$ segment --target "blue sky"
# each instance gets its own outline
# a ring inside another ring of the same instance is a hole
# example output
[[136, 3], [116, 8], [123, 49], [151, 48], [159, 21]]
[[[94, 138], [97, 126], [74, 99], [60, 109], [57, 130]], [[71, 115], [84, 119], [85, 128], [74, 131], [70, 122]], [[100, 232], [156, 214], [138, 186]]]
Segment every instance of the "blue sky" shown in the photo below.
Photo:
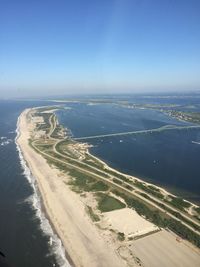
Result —
[[9, 95], [18, 96], [82, 93], [99, 93], [179, 90], [200, 90], [200, 0], [83, 0], [27, 0], [0, 0], [0, 97]]

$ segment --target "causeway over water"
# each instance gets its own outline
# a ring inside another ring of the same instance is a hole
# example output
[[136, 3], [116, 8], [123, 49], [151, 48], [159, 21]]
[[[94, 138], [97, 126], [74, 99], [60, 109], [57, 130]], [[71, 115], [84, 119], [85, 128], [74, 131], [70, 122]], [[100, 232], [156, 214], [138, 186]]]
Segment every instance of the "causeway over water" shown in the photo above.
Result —
[[157, 128], [145, 130], [131, 131], [127, 132], [113, 133], [101, 135], [90, 136], [82, 137], [72, 138], [75, 140], [81, 140], [94, 139], [110, 137], [119, 136], [129, 135], [136, 134], [141, 134], [157, 132], [173, 130], [183, 130], [196, 129], [200, 128], [200, 126], [195, 126], [197, 125], [191, 126], [182, 126], [170, 125], [167, 125]]

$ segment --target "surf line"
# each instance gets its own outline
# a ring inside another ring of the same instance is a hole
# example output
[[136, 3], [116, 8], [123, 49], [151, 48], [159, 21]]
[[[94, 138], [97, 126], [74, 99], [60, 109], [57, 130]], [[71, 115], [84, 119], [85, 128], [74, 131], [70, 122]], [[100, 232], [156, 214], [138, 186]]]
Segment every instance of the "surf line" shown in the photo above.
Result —
[[[16, 132], [16, 136], [15, 141], [17, 150], [19, 155], [20, 163], [21, 166], [23, 170], [23, 175], [25, 176], [33, 190], [33, 193], [27, 200], [31, 205], [36, 212], [36, 215], [39, 219], [40, 223], [40, 227], [41, 229], [49, 239], [48, 245], [49, 243], [50, 250], [55, 256], [56, 261], [59, 266], [62, 267], [71, 267], [71, 266], [65, 255], [65, 250], [60, 239], [56, 233], [54, 233], [53, 228], [52, 228], [50, 223], [42, 209], [42, 200], [37, 185], [36, 180], [32, 174], [23, 156], [23, 154], [17, 142], [17, 138], [18, 139], [20, 135], [19, 126], [19, 119], [21, 118], [18, 118]], [[52, 265], [55, 266], [57, 265]]]

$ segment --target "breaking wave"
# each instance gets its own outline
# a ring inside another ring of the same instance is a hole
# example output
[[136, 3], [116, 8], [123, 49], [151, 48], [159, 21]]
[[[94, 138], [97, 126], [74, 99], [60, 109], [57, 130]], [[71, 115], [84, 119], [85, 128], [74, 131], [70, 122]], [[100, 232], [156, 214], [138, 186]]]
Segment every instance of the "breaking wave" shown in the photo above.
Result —
[[18, 118], [15, 141], [18, 152], [19, 153], [20, 163], [23, 169], [23, 173], [24, 175], [27, 179], [33, 190], [33, 194], [25, 201], [27, 201], [31, 204], [36, 213], [36, 216], [39, 218], [40, 224], [41, 229], [49, 239], [49, 245], [51, 253], [55, 255], [56, 260], [60, 267], [71, 267], [65, 255], [65, 250], [63, 246], [61, 241], [57, 235], [53, 230], [48, 219], [46, 218], [45, 214], [42, 210], [42, 202], [39, 190], [37, 186], [36, 181], [29, 168], [23, 156], [23, 154], [17, 142], [18, 137], [20, 136], [19, 127], [19, 118]]

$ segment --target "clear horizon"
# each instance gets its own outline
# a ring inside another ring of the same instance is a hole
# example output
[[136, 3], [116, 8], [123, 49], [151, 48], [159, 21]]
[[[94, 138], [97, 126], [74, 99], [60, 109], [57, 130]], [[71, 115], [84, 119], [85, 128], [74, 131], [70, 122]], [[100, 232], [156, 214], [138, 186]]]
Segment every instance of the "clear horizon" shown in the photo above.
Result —
[[200, 2], [196, 0], [170, 1], [147, 0], [139, 1], [128, 0], [124, 1], [115, 0], [109, 1], [66, 1], [62, 0], [56, 1], [28, 1], [22, 0], [14, 1], [10, 0], [0, 3], [0, 98], [19, 97], [24, 97], [83, 94], [104, 94], [156, 92], [180, 92], [200, 90], [200, 33], [199, 29], [200, 21]]

